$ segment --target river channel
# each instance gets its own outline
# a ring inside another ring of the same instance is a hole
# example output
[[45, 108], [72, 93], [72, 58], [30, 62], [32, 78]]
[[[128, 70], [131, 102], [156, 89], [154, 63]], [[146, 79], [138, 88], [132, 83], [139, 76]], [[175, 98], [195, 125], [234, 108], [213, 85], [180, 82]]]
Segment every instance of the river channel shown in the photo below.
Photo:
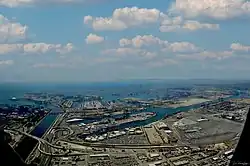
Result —
[[[44, 134], [46, 132], [56, 119], [58, 115], [57, 113], [62, 112], [59, 108], [55, 107], [51, 107], [52, 111], [36, 126], [30, 134], [38, 137], [41, 138]], [[35, 140], [29, 137], [24, 137], [24, 138], [18, 145], [15, 149], [18, 154], [20, 155], [23, 160], [26, 160], [30, 153], [36, 145], [38, 142]], [[52, 114], [55, 113], [57, 114]]]

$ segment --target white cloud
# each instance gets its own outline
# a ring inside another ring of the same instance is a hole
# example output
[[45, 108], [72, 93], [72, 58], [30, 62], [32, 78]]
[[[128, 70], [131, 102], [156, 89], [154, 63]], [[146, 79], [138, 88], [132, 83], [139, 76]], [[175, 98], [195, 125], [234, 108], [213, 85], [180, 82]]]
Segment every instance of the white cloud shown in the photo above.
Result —
[[250, 51], [250, 46], [243, 45], [239, 43], [232, 43], [230, 48], [234, 51], [242, 51], [246, 52]]
[[74, 46], [72, 43], [68, 43], [60, 49], [59, 50], [58, 52], [62, 54], [68, 53], [73, 51], [75, 47]]
[[8, 19], [2, 15], [0, 13], [0, 42], [6, 42], [11, 41], [15, 40], [14, 41], [26, 38], [28, 27], [17, 22], [12, 21]]
[[145, 57], [147, 59], [152, 59], [156, 57], [157, 55], [157, 53], [153, 52], [146, 51], [142, 51], [141, 54], [141, 56]]
[[220, 28], [218, 24], [217, 24], [201, 23], [197, 21], [192, 21], [188, 20], [190, 21], [185, 21], [184, 25], [183, 26], [184, 29], [187, 29], [192, 31], [200, 29], [205, 29], [214, 30], [218, 30]]
[[40, 43], [28, 43], [30, 44], [25, 44], [23, 45], [23, 49], [25, 53], [45, 53], [55, 49], [55, 50], [60, 48], [62, 46], [59, 44], [55, 44], [57, 45], [52, 44]]
[[137, 56], [142, 57], [147, 59], [151, 59], [157, 56], [157, 54], [152, 52], [147, 51], [142, 49], [134, 48], [119, 48], [115, 49], [108, 49], [101, 52], [102, 54], [107, 55], [124, 56]]
[[147, 35], [141, 36], [139, 35], [131, 39], [128, 39], [124, 38], [119, 41], [120, 46], [122, 47], [127, 46], [131, 46], [136, 48], [140, 48], [144, 46], [148, 47], [147, 48], [151, 46], [157, 46], [163, 49], [162, 50], [162, 51], [181, 52], [196, 52], [200, 50], [200, 48], [199, 48], [193, 44], [188, 42], [177, 42], [171, 43], [165, 40], [161, 40], [161, 39], [152, 35]]
[[124, 38], [122, 38], [121, 40], [120, 38], [119, 45], [122, 47], [124, 47], [132, 44], [132, 41], [128, 39]]
[[179, 25], [183, 22], [183, 18], [180, 16], [172, 17], [165, 14], [161, 14], [161, 18], [162, 20], [161, 24], [164, 25]]
[[181, 27], [180, 25], [161, 25], [159, 29], [161, 32], [171, 32], [176, 31], [182, 28]]
[[0, 0], [0, 6], [12, 7], [12, 8], [16, 7], [25, 6], [32, 6], [44, 4], [76, 4], [78, 3], [82, 4], [87, 3], [100, 2], [103, 0]]
[[93, 44], [102, 43], [104, 41], [104, 37], [96, 35], [97, 34], [92, 34], [92, 33], [88, 35], [85, 40], [87, 44]]
[[141, 26], [142, 25], [156, 23], [160, 21], [161, 21], [160, 31], [163, 32], [168, 32], [180, 30], [185, 30], [192, 31], [200, 29], [214, 30], [218, 30], [219, 28], [219, 24], [202, 23], [192, 20], [186, 20], [179, 16], [176, 17], [170, 16], [161, 12], [157, 9], [150, 9], [133, 7], [131, 8], [126, 7], [124, 8], [115, 9], [111, 17], [95, 17], [89, 16], [89, 15], [84, 17], [84, 23], [88, 25], [91, 25], [94, 30], [99, 31], [119, 31], [124, 30], [131, 27]]
[[165, 51], [180, 52], [195, 52], [200, 51], [200, 48], [199, 48], [195, 45], [191, 43], [187, 42], [173, 42], [175, 43], [170, 43], [167, 47], [162, 50]]
[[133, 7], [131, 8], [126, 7], [124, 8], [115, 9], [111, 17], [106, 18], [104, 17], [100, 17], [94, 18], [91, 16], [85, 16], [84, 19], [84, 23], [86, 24], [90, 24], [94, 30], [102, 31], [109, 30], [113, 31], [114, 30], [123, 30], [132, 27], [139, 26], [145, 24], [155, 23], [159, 20], [160, 16], [160, 11], [156, 9], [150, 9]]
[[156, 9], [150, 9], [133, 7], [131, 8], [125, 7], [127, 8], [123, 8], [117, 9], [113, 12], [113, 18], [116, 20], [120, 20], [126, 24], [126, 25], [133, 26], [140, 25], [144, 23], [154, 23], [158, 20], [160, 15], [160, 11]]
[[0, 60], [0, 65], [13, 65], [14, 63], [14, 61], [12, 60]]
[[3, 54], [12, 53], [19, 52], [23, 50], [23, 44], [0, 44], [0, 55]]
[[116, 20], [112, 18], [108, 18], [98, 17], [99, 18], [95, 18], [92, 23], [92, 28], [97, 31], [118, 31], [122, 30], [127, 29], [127, 25], [123, 22], [119, 20]]
[[92, 22], [93, 21], [93, 17], [88, 15], [89, 16], [85, 16], [84, 19], [84, 24], [88, 24]]
[[193, 31], [201, 29], [213, 30], [217, 30], [220, 28], [218, 24], [201, 23], [197, 21], [191, 20], [185, 20], [180, 16], [174, 17], [170, 17], [167, 15], [163, 14], [161, 15], [163, 19], [161, 23], [161, 25], [159, 29], [162, 32], [170, 32], [182, 30], [191, 31]]
[[56, 52], [62, 54], [70, 52], [73, 50], [73, 46], [72, 43], [69, 43], [64, 46], [60, 44], [56, 44], [38, 43], [29, 43], [25, 44], [0, 44], [0, 54], [17, 53], [34, 54], [40, 54], [50, 52]]
[[233, 55], [233, 52], [229, 51], [214, 52], [213, 52], [203, 51], [205, 52], [201, 52], [200, 55], [208, 58], [215, 58], [221, 60], [219, 59], [224, 59], [229, 57]]
[[28, 5], [34, 3], [34, 0], [0, 0], [0, 6], [15, 7], [17, 7], [23, 5]]
[[177, 58], [185, 60], [200, 60], [211, 59], [215, 59], [220, 60], [225, 59], [232, 56], [233, 54], [233, 52], [231, 51], [227, 51], [215, 52], [207, 51], [203, 51], [201, 52], [189, 54], [180, 54], [176, 55]]
[[120, 39], [119, 43], [121, 47], [132, 45], [133, 47], [140, 48], [144, 46], [149, 46], [156, 45], [163, 46], [168, 44], [168, 42], [166, 41], [164, 41], [158, 38], [159, 37], [155, 37], [152, 35], [146, 35], [142, 36], [138, 35], [137, 36], [131, 39], [132, 40], [124, 38]]
[[250, 13], [250, 2], [247, 0], [176, 0], [173, 4], [172, 8], [170, 10], [174, 12], [177, 12], [183, 14], [187, 17], [207, 16], [212, 18], [219, 19], [226, 19], [241, 16], [249, 15]]

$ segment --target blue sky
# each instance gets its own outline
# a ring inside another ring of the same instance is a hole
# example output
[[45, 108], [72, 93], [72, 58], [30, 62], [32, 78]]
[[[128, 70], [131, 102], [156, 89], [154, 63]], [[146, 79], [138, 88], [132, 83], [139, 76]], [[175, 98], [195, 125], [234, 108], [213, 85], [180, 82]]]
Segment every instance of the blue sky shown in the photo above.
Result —
[[249, 79], [250, 65], [250, 40], [249, 36], [250, 22], [250, 2], [246, 0], [167, 0], [159, 0], [155, 1], [145, 0], [25, 0], [0, 0], [0, 77], [2, 82], [73, 82], [96, 81], [107, 81], [123, 79], [166, 78], [202, 78]]

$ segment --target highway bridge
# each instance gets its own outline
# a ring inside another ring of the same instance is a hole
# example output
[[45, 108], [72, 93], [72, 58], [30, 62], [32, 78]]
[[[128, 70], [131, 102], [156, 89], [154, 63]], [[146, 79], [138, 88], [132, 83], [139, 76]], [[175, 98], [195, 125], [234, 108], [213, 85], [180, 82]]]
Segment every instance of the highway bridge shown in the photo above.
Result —
[[[71, 151], [79, 151], [79, 148], [76, 148], [59, 146], [52, 144], [45, 140], [32, 135], [21, 131], [15, 130], [5, 130], [5, 132], [11, 133], [15, 133], [17, 132], [38, 141], [38, 149], [41, 154], [54, 157], [72, 156], [87, 155], [90, 153], [85, 153], [79, 152], [75, 153], [71, 153]], [[86, 147], [104, 148], [121, 149], [152, 149], [167, 148], [171, 148], [184, 147], [182, 146], [174, 146], [161, 144], [155, 145], [157, 144], [151, 145], [153, 144], [113, 144], [93, 143], [83, 142], [71, 141], [63, 141], [66, 143], [78, 145]], [[49, 153], [46, 151], [46, 147], [48, 148], [52, 148], [61, 150], [66, 151], [65, 153], [57, 154], [51, 152], [51, 149]], [[43, 146], [44, 148], [44, 149], [42, 148]]]
[[[69, 149], [64, 148], [66, 147], [58, 146], [54, 145], [45, 140], [32, 135], [21, 131], [15, 130], [4, 130], [5, 132], [10, 133], [15, 133], [17, 132], [33, 139], [37, 140], [38, 142], [38, 149], [41, 154], [54, 157], [60, 157], [69, 156], [73, 156], [86, 155], [89, 153], [70, 153], [70, 150], [77, 150], [73, 148]], [[42, 145], [47, 146], [50, 148], [60, 149], [61, 150], [66, 151], [65, 153], [57, 154], [51, 153], [53, 152], [47, 152], [42, 149]]]

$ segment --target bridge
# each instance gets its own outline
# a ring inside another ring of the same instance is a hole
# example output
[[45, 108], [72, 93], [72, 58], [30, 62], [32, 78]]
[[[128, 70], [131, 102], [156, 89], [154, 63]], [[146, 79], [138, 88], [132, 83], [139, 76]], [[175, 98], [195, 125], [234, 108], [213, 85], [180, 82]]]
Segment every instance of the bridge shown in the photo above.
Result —
[[[76, 148], [59, 146], [52, 144], [49, 142], [45, 140], [32, 135], [24, 132], [12, 129], [13, 130], [5, 130], [5, 132], [12, 133], [19, 133], [26, 136], [36, 140], [38, 141], [38, 149], [41, 154], [54, 157], [74, 156], [87, 155], [90, 153], [85, 153], [79, 152], [71, 153], [71, 151], [79, 151], [79, 148]], [[86, 147], [104, 148], [121, 149], [150, 149], [173, 148], [182, 147], [185, 145], [181, 146], [177, 146], [161, 144], [153, 144], [155, 145], [149, 144], [113, 144], [93, 143], [84, 142], [70, 141], [63, 141], [66, 143], [78, 145]], [[46, 148], [52, 148], [61, 150], [66, 151], [65, 153], [61, 153], [57, 154], [50, 152], [52, 151], [48, 152], [46, 150]], [[42, 144], [44, 148], [45, 146], [45, 151], [42, 147]]]
[[[15, 133], [17, 132], [28, 137], [29, 137], [38, 141], [38, 149], [41, 154], [54, 157], [72, 156], [85, 155], [89, 154], [87, 153], [70, 153], [70, 150], [77, 150], [73, 148], [71, 148], [71, 149], [67, 151], [68, 150], [65, 147], [59, 146], [54, 145], [45, 140], [32, 135], [21, 131], [15, 130], [4, 130], [5, 132], [10, 133]], [[51, 148], [59, 149], [67, 152], [59, 154], [55, 154], [51, 152], [47, 152], [42, 149], [41, 146], [41, 145], [45, 145], [46, 147], [46, 145]]]

